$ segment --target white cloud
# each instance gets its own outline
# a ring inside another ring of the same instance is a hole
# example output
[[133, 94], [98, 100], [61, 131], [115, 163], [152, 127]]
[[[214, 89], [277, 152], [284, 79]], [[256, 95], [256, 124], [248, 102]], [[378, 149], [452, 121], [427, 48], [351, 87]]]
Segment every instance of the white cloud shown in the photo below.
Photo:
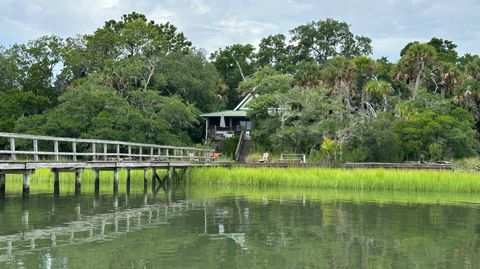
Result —
[[148, 18], [153, 20], [158, 23], [164, 23], [169, 21], [173, 21], [175, 18], [175, 13], [171, 11], [165, 9], [159, 8], [155, 8], [153, 11], [148, 13], [147, 16]]
[[238, 33], [245, 32], [253, 34], [259, 34], [263, 33], [268, 30], [274, 29], [278, 29], [279, 27], [274, 25], [274, 24], [257, 21], [246, 20], [231, 18], [226, 20], [220, 20], [216, 26], [217, 28], [225, 30], [229, 32]]
[[205, 14], [210, 12], [211, 10], [210, 6], [202, 0], [191, 0], [191, 6], [194, 10], [196, 13], [201, 14]]
[[171, 0], [79, 0], [75, 1], [61, 0], [0, 0], [0, 24], [0, 45], [8, 46], [16, 42], [25, 42], [45, 34], [55, 34], [65, 37], [80, 34], [91, 33], [110, 19], [120, 19], [122, 15], [134, 11], [146, 14], [148, 18], [160, 23], [170, 21], [192, 41], [196, 47], [203, 48], [210, 52], [227, 45], [235, 43], [248, 43], [257, 44], [260, 39], [270, 34], [282, 33], [286, 34], [290, 29], [313, 20], [320, 20], [328, 17], [346, 21], [351, 24], [353, 33], [373, 38], [374, 56], [386, 55], [393, 59], [397, 58], [401, 48], [410, 41], [422, 38], [427, 40], [434, 36], [450, 39], [459, 45], [458, 51], [462, 53], [468, 51], [479, 54], [480, 33], [477, 29], [480, 22], [480, 18], [476, 14], [480, 8], [480, 0], [437, 0], [433, 2], [425, 0], [344, 0], [340, 1], [318, 0]]
[[97, 0], [95, 1], [99, 4], [98, 5], [105, 9], [107, 9], [114, 8], [118, 6], [120, 2], [119, 0]]

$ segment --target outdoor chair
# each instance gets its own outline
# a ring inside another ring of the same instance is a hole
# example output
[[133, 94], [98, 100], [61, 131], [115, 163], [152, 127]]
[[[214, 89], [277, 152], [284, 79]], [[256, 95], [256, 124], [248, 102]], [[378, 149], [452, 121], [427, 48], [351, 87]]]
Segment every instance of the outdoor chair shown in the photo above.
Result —
[[269, 153], [264, 153], [262, 157], [263, 158], [261, 158], [257, 161], [260, 163], [265, 163], [269, 161]]

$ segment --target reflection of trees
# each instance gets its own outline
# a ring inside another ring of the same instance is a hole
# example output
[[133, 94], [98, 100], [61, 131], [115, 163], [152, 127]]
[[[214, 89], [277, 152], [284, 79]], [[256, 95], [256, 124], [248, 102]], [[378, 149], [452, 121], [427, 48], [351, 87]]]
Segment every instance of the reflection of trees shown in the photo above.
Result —
[[[158, 195], [157, 200], [147, 200], [152, 205], [144, 205], [143, 197], [128, 200], [111, 198], [94, 201], [50, 201], [42, 208], [40, 201], [31, 201], [29, 208], [29, 228], [36, 223], [64, 222], [64, 218], [80, 222], [89, 221], [90, 216], [114, 216], [107, 223], [105, 230], [93, 230], [93, 237], [105, 233], [105, 241], [66, 245], [61, 244], [69, 237], [57, 236], [58, 245], [46, 251], [30, 251], [31, 258], [21, 257], [14, 261], [25, 261], [26, 266], [43, 263], [50, 259], [55, 267], [82, 268], [123, 268], [155, 268], [161, 265], [166, 268], [392, 268], [472, 268], [480, 262], [478, 257], [479, 249], [480, 217], [476, 208], [464, 206], [375, 204], [346, 202], [325, 202], [311, 201], [305, 198], [293, 201], [284, 197], [278, 200], [264, 200], [253, 201], [237, 196], [226, 198], [209, 198], [208, 193], [205, 198], [181, 201], [187, 205], [183, 210], [175, 207], [175, 202], [170, 203], [169, 219], [158, 214], [159, 223], [155, 226], [158, 211], [144, 212], [141, 219], [133, 216], [127, 220], [121, 215], [130, 207], [146, 208], [162, 202], [167, 196]], [[16, 212], [17, 216], [13, 222], [21, 228], [24, 208], [20, 203], [0, 206], [0, 217]], [[34, 241], [36, 249], [51, 243], [49, 239]], [[5, 241], [0, 247], [1, 255], [7, 254], [9, 248]], [[92, 234], [75, 234], [75, 239], [82, 236], [89, 238]], [[0, 222], [10, 227], [6, 219], [0, 218]], [[146, 225], [135, 229], [139, 220]], [[19, 246], [14, 242], [12, 256]], [[116, 234], [109, 242], [108, 234]], [[31, 242], [27, 240], [25, 244], [28, 249]], [[37, 214], [48, 209], [48, 214]], [[180, 197], [173, 197], [174, 202]]]
[[[249, 209], [249, 227], [246, 236], [246, 243], [249, 247], [249, 254], [255, 257], [261, 258], [261, 264], [249, 259], [250, 267], [261, 267], [266, 264], [270, 267], [287, 268], [315, 268], [319, 267], [348, 268], [463, 268], [478, 262], [478, 231], [479, 216], [476, 209], [461, 206], [421, 205], [404, 206], [400, 205], [357, 204], [348, 202], [306, 203], [303, 207], [300, 201], [293, 203], [283, 200], [282, 202], [252, 203], [241, 200], [240, 204]], [[230, 205], [222, 203], [214, 205], [233, 212], [236, 205], [233, 201]], [[232, 228], [235, 222], [242, 223], [241, 218], [232, 214], [227, 220]]]

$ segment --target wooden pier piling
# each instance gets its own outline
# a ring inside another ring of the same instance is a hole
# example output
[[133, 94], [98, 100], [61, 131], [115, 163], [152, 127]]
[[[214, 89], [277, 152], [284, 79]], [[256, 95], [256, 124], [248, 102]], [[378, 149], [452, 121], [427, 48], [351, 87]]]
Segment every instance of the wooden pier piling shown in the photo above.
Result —
[[126, 193], [129, 194], [130, 194], [131, 180], [131, 171], [130, 169], [126, 169]]
[[81, 193], [81, 179], [82, 169], [76, 169], [75, 174], [75, 193], [76, 195], [80, 195]]
[[116, 168], [114, 170], [113, 190], [114, 193], [118, 193], [118, 187], [119, 183], [118, 170], [120, 169]]
[[94, 169], [94, 189], [95, 193], [99, 193], [100, 189], [100, 172], [97, 168], [95, 171]]
[[54, 190], [53, 194], [58, 196], [60, 193], [60, 186], [59, 182], [60, 174], [58, 170], [56, 169], [52, 169], [52, 170], [54, 177]]
[[148, 191], [148, 168], [144, 168], [144, 193], [145, 195]]
[[6, 189], [6, 175], [4, 174], [0, 174], [0, 199], [4, 198], [5, 197]]
[[30, 171], [25, 171], [23, 174], [23, 185], [22, 192], [24, 196], [28, 196], [30, 191]]
[[152, 189], [152, 193], [156, 191], [156, 187], [157, 177], [158, 177], [157, 172], [155, 168], [152, 168], [152, 174], [151, 181]]

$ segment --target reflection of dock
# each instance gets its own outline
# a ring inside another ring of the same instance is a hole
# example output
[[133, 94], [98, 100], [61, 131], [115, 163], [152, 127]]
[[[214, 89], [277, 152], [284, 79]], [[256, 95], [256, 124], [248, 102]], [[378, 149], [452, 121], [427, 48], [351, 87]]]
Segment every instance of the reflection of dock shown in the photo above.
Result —
[[[194, 204], [187, 202], [165, 204], [145, 205], [139, 208], [129, 209], [108, 213], [98, 214], [91, 216], [82, 216], [80, 220], [73, 221], [65, 224], [60, 227], [56, 227], [41, 229], [36, 229], [6, 236], [0, 236], [0, 262], [5, 262], [10, 260], [14, 256], [20, 256], [25, 255], [37, 250], [47, 249], [58, 246], [63, 246], [81, 244], [92, 242], [113, 240], [119, 236], [130, 232], [150, 227], [153, 227], [169, 223], [167, 219], [181, 215], [195, 207]], [[22, 222], [28, 226], [28, 210], [26, 210], [22, 217]]]

